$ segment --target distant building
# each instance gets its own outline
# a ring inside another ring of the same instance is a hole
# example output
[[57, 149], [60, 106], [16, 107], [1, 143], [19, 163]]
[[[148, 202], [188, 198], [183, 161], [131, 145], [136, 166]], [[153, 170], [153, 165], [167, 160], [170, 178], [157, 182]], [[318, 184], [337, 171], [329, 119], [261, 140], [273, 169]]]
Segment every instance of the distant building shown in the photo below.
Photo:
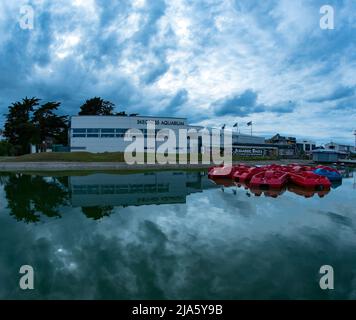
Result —
[[[189, 125], [186, 118], [139, 116], [73, 116], [71, 119], [69, 135], [71, 151], [83, 151], [95, 153], [104, 152], [124, 152], [126, 148], [131, 142], [123, 140], [128, 129], [140, 129], [144, 135], [145, 152], [155, 152], [164, 141], [156, 141], [156, 146], [147, 146], [147, 125], [149, 121], [155, 123], [156, 135], [159, 130], [170, 129], [175, 133], [176, 139], [174, 142], [175, 146], [171, 148], [171, 153], [180, 153], [185, 152], [184, 148], [180, 146], [178, 139], [180, 129], [196, 129], [198, 132], [205, 127]], [[236, 131], [230, 131], [232, 134], [232, 151], [234, 155], [253, 156], [268, 156], [277, 154], [277, 148], [266, 144], [264, 137], [241, 134]], [[220, 148], [222, 145], [224, 133], [229, 130], [215, 129], [220, 136], [220, 145], [205, 146], [200, 136], [196, 137], [198, 141], [197, 146], [191, 145], [189, 136], [187, 142], [188, 152], [195, 152], [199, 153], [206, 152], [221, 152]], [[212, 128], [205, 128], [210, 131]]]
[[344, 153], [348, 155], [355, 152], [355, 146], [342, 144], [339, 144], [332, 142], [325, 144], [325, 148], [326, 150], [330, 150], [335, 151], [340, 153]]
[[267, 145], [264, 137], [254, 136], [243, 134], [233, 132], [232, 141], [232, 149], [233, 155], [238, 156], [247, 157], [245, 156], [250, 156], [259, 157], [257, 156], [273, 157], [278, 156], [278, 148], [274, 146]]
[[311, 152], [317, 148], [316, 145], [317, 144], [313, 141], [301, 140], [302, 141], [297, 141], [296, 145], [298, 150], [300, 153], [311, 154]]
[[355, 147], [350, 145], [340, 144], [332, 142], [325, 144], [324, 149], [318, 149], [313, 151], [313, 160], [317, 162], [337, 162], [337, 161], [346, 159], [350, 157], [350, 155], [355, 153]]
[[297, 155], [297, 141], [295, 137], [286, 137], [279, 135], [281, 134], [277, 134], [272, 137], [273, 138], [267, 139], [266, 140], [266, 144], [270, 146], [270, 147], [274, 147], [278, 149], [278, 156], [282, 157], [283, 158], [295, 158]]
[[323, 149], [320, 149], [312, 151], [313, 159], [314, 162], [321, 163], [332, 163], [337, 162], [340, 158], [340, 153], [336, 151]]
[[266, 140], [267, 143], [274, 144], [279, 144], [292, 145], [296, 145], [297, 142], [295, 137], [286, 137], [279, 135], [281, 134], [276, 134], [271, 138]]

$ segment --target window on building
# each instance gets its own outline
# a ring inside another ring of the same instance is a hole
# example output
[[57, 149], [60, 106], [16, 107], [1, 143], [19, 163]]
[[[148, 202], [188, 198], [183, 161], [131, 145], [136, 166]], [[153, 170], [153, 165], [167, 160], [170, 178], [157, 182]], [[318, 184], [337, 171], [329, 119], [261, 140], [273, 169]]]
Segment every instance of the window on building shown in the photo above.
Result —
[[125, 134], [128, 129], [116, 129], [115, 132], [121, 134]]
[[86, 150], [86, 147], [79, 147], [73, 146], [72, 145], [71, 150]]
[[[124, 138], [126, 133], [129, 129], [125, 128], [116, 129], [112, 128], [82, 128], [78, 129], [72, 129], [72, 137], [77, 138], [86, 138], [84, 137], [91, 138], [113, 138], [115, 137], [120, 138]], [[145, 135], [143, 136], [147, 137], [147, 129], [140, 130]], [[151, 136], [154, 137], [154, 135]]]
[[104, 128], [106, 129], [101, 129], [101, 133], [115, 133], [115, 129], [110, 129], [112, 128], [108, 129], [110, 128]]
[[73, 133], [86, 133], [86, 130], [88, 129], [73, 129]]

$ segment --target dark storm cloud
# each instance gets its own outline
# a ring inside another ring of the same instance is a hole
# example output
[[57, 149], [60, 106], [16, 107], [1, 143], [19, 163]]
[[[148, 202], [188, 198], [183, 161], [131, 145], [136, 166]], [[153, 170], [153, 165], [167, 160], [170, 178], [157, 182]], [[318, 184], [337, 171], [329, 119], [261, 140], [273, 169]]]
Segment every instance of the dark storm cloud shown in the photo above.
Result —
[[332, 93], [325, 95], [312, 99], [308, 100], [311, 102], [325, 102], [339, 100], [341, 99], [350, 97], [354, 95], [355, 93], [355, 88], [353, 87], [341, 87], [343, 86], [336, 88]]
[[178, 91], [171, 100], [165, 109], [165, 112], [168, 114], [173, 115], [180, 111], [180, 108], [185, 104], [186, 104], [189, 98], [189, 95], [187, 90], [186, 89], [182, 89]]
[[230, 97], [215, 102], [212, 106], [216, 116], [224, 116], [231, 115], [235, 116], [244, 117], [256, 113], [268, 112], [281, 113], [292, 113], [297, 104], [290, 102], [283, 103], [273, 106], [269, 106], [262, 104], [257, 104], [258, 94], [254, 91], [249, 89], [245, 91], [241, 94]]
[[146, 85], [151, 84], [155, 82], [169, 70], [169, 64], [167, 64], [164, 60], [160, 60], [155, 64], [151, 64], [145, 68], [144, 74], [141, 78]]
[[257, 100], [257, 93], [251, 90], [247, 90], [239, 95], [235, 95], [221, 100], [214, 103], [213, 106], [216, 115], [219, 116], [231, 115], [242, 116], [246, 116], [252, 113], [259, 112], [263, 112], [265, 108], [256, 106]]
[[[57, 100], [63, 102], [61, 111], [76, 115], [81, 104], [87, 99], [93, 96], [101, 95], [106, 99], [111, 100], [122, 109], [139, 110], [144, 105], [142, 91], [134, 85], [131, 78], [119, 72], [111, 72], [106, 78], [104, 75], [107, 68], [115, 65], [123, 58], [122, 53], [124, 49], [133, 44], [137, 47], [136, 54], [140, 56], [144, 55], [152, 39], [158, 30], [157, 22], [165, 14], [165, 1], [156, 1], [148, 3], [140, 12], [144, 17], [145, 24], [139, 26], [139, 30], [133, 34], [132, 39], [120, 40], [117, 33], [119, 30], [112, 27], [117, 21], [124, 21], [133, 9], [131, 1], [115, 1], [109, 6], [106, 1], [97, 0], [95, 3], [99, 21], [92, 23], [84, 20], [86, 14], [80, 9], [63, 7], [63, 11], [58, 9], [58, 3], [44, 3], [37, 5], [30, 3], [33, 7], [35, 12], [35, 26], [33, 30], [22, 30], [17, 22], [20, 8], [20, 4], [8, 12], [7, 20], [9, 27], [7, 31], [10, 35], [6, 41], [0, 46], [0, 106], [4, 112], [7, 106], [13, 102], [27, 96], [37, 96], [45, 100]], [[169, 69], [169, 65], [165, 62], [165, 44], [152, 50], [153, 55], [157, 61], [153, 64], [148, 61], [146, 68], [142, 69], [140, 77], [146, 85], [155, 82]], [[57, 55], [62, 52], [61, 46], [66, 44], [57, 37], [69, 32], [77, 33], [80, 40], [63, 58], [58, 59]], [[149, 97], [146, 103], [150, 105]]]
[[[258, 1], [254, 0], [228, 1], [193, 1], [183, 0], [178, 2], [129, 0], [115, 1], [98, 0], [52, 1], [0, 1], [0, 115], [4, 114], [11, 103], [27, 96], [37, 96], [46, 101], [56, 100], [62, 102], [61, 113], [76, 114], [81, 104], [87, 99], [99, 95], [115, 103], [119, 109], [134, 113], [157, 115], [166, 110], [171, 110], [197, 124], [204, 119], [210, 119], [212, 123], [220, 122], [223, 116], [246, 116], [270, 113], [288, 118], [287, 123], [295, 122], [310, 128], [312, 123], [314, 139], [324, 136], [315, 124], [321, 122], [331, 130], [333, 122], [317, 113], [317, 107], [310, 112], [314, 103], [330, 102], [342, 108], [348, 107], [340, 101], [354, 96], [355, 81], [353, 76], [355, 67], [355, 16], [356, 4], [352, 1], [331, 1], [336, 13], [334, 30], [320, 30], [320, 6], [325, 4], [322, 0], [312, 1]], [[35, 10], [35, 26], [33, 30], [21, 30], [18, 22], [20, 6], [30, 4]], [[337, 121], [347, 123], [343, 135], [347, 138], [355, 116], [353, 112], [346, 116], [339, 113]], [[308, 121], [301, 121], [293, 111], [297, 107], [308, 112]], [[179, 97], [178, 91], [183, 88], [189, 91], [189, 99], [178, 106], [174, 107], [184, 96]], [[268, 121], [260, 120], [260, 130], [271, 130]], [[320, 92], [320, 88], [328, 88], [328, 92]], [[244, 73], [246, 77], [241, 84], [241, 77]]]

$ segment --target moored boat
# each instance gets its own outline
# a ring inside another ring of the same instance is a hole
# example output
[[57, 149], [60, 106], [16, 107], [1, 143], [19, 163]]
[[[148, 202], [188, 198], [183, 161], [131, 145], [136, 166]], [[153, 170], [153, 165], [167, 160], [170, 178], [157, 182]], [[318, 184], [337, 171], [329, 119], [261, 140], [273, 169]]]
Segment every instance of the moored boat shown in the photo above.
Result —
[[280, 189], [286, 185], [288, 181], [288, 178], [289, 174], [285, 172], [276, 170], [278, 171], [266, 170], [268, 171], [263, 171], [254, 175], [251, 179], [249, 184], [251, 188], [252, 187], [264, 189]]
[[306, 171], [304, 172], [292, 173], [289, 173], [290, 181], [295, 184], [299, 186], [303, 187], [307, 189], [321, 190], [325, 190], [330, 189], [331, 185], [331, 183], [326, 177], [322, 176], [320, 176], [312, 172]]
[[231, 179], [233, 175], [240, 167], [241, 166], [221, 166], [219, 167], [214, 167], [210, 168], [210, 171], [208, 171], [208, 176], [210, 179], [225, 178], [229, 178]]
[[234, 173], [232, 177], [237, 183], [248, 183], [253, 176], [258, 173], [265, 171], [264, 167], [251, 167], [247, 168], [241, 168]]
[[335, 169], [330, 167], [322, 166], [318, 166], [313, 172], [318, 175], [326, 177], [331, 181], [338, 181], [342, 180], [342, 175]]

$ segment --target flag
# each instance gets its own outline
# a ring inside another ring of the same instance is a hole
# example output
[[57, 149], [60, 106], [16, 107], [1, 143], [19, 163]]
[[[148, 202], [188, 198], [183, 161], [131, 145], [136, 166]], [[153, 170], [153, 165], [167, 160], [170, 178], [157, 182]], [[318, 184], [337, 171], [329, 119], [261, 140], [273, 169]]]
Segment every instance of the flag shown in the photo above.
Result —
[[251, 121], [247, 123], [247, 126], [252, 126], [252, 121]]
[[238, 123], [236, 123], [232, 126], [234, 127], [238, 127]]

